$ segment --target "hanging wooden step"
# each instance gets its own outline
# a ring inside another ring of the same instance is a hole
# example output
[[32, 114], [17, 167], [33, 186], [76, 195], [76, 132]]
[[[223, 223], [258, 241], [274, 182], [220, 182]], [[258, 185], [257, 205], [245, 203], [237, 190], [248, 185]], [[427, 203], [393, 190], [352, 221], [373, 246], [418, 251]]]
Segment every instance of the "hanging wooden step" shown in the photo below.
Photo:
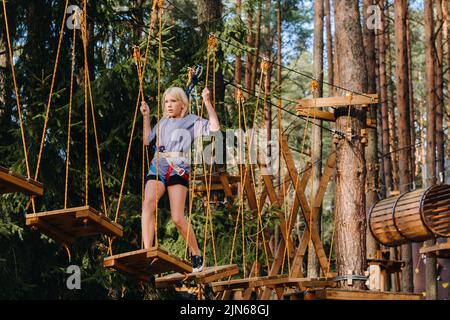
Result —
[[43, 194], [43, 185], [36, 181], [15, 173], [11, 171], [6, 168], [0, 166], [0, 194], [19, 192], [23, 193], [27, 195], [42, 196]]
[[305, 300], [372, 300], [423, 300], [424, 298], [422, 294], [406, 293], [383, 292], [371, 291], [360, 290], [352, 291], [334, 288], [326, 288], [328, 289], [312, 290], [308, 291], [305, 295]]
[[435, 245], [429, 246], [423, 246], [420, 250], [420, 254], [425, 254], [430, 256], [434, 256], [438, 258], [450, 258], [450, 241], [448, 238], [447, 241], [442, 243], [436, 243]]
[[179, 273], [172, 274], [162, 277], [157, 278], [155, 282], [157, 288], [161, 288], [180, 285], [186, 282], [193, 281], [198, 284], [204, 284], [214, 282], [227, 277], [235, 275], [239, 273], [238, 266], [234, 264], [226, 265], [214, 267], [207, 267], [204, 271], [195, 273], [190, 273], [186, 275]]
[[297, 108], [312, 108], [335, 107], [353, 105], [361, 105], [378, 104], [378, 94], [366, 94], [362, 95], [342, 96], [327, 97], [323, 98], [313, 98], [303, 99], [297, 100]]
[[335, 122], [336, 120], [334, 113], [330, 112], [317, 110], [309, 108], [306, 108], [298, 106], [297, 109], [297, 115], [307, 117], [311, 120], [313, 120], [313, 119], [326, 121]]
[[158, 247], [154, 247], [149, 249], [143, 249], [116, 255], [111, 256], [104, 259], [103, 266], [109, 269], [113, 269], [120, 272], [133, 279], [146, 282], [150, 280], [153, 275], [169, 272], [192, 273], [192, 267], [190, 263]]
[[88, 206], [79, 207], [29, 214], [26, 215], [26, 225], [47, 235], [55, 240], [67, 245], [73, 244], [76, 238], [100, 234], [104, 234], [111, 237], [122, 237], [123, 233], [122, 226], [114, 222], [98, 211]]
[[225, 290], [243, 289], [259, 287], [264, 286], [273, 286], [278, 283], [287, 281], [289, 277], [288, 275], [277, 275], [273, 276], [253, 277], [248, 278], [238, 279], [234, 279], [226, 281], [215, 282], [211, 284], [212, 288], [214, 292], [221, 292]]

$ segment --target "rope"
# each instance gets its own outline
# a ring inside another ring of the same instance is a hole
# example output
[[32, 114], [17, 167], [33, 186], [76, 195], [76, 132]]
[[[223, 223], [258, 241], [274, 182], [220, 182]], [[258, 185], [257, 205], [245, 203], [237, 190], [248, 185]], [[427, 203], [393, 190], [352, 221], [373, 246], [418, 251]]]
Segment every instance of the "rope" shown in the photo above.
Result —
[[[118, 204], [116, 210], [115, 217], [114, 221], [117, 223], [123, 192], [128, 165], [131, 149], [133, 138], [135, 125], [140, 102], [141, 92], [139, 91], [138, 97], [136, 103], [131, 133], [130, 136], [125, 164], [123, 173], [119, 195]], [[143, 77], [145, 73], [148, 57], [149, 48], [150, 42], [150, 37], [153, 31], [155, 21], [157, 16], [156, 13], [156, 5], [158, 0], [154, 0], [152, 7], [152, 15], [150, 23], [148, 35], [147, 44], [144, 61], [141, 73], [139, 71], [140, 77]], [[142, 83], [142, 78], [138, 80]], [[141, 87], [138, 89], [141, 90]]]
[[[22, 118], [21, 108], [19, 96], [19, 92], [16, 79], [14, 64], [12, 47], [10, 38], [8, 20], [7, 15], [6, 4], [5, 0], [3, 0], [3, 9], [5, 25], [8, 47], [8, 51], [11, 69], [14, 88], [15, 95], [19, 121], [21, 134], [22, 143], [24, 154], [26, 166], [27, 174], [27, 178], [30, 179], [30, 170], [29, 166], [27, 148], [26, 144]], [[33, 212], [35, 212], [34, 199], [31, 197], [30, 199], [33, 205]]]
[[[210, 224], [211, 239], [213, 243], [213, 254], [216, 267], [217, 265], [217, 258], [214, 239], [214, 235], [212, 225], [211, 217], [210, 196], [210, 192], [212, 180], [212, 176], [213, 162], [211, 164], [209, 172], [206, 166], [206, 161], [204, 156], [204, 152], [202, 152], [203, 167], [206, 189], [207, 196], [206, 217], [206, 222], [204, 228], [204, 236], [203, 255], [206, 256], [207, 231], [209, 222]], [[215, 36], [211, 35], [208, 39], [207, 61], [206, 72], [205, 89], [208, 85], [209, 80], [210, 58], [212, 53], [213, 57], [212, 62], [213, 60], [213, 106], [215, 109], [215, 55], [216, 43]], [[215, 141], [213, 137], [212, 142], [212, 154], [214, 154]], [[200, 111], [202, 117], [204, 101], [202, 99], [202, 107]], [[203, 148], [203, 140], [201, 136], [201, 144]]]
[[[372, 97], [364, 93], [363, 93], [333, 84], [323, 80], [319, 80], [312, 76], [280, 64], [279, 64], [274, 61], [270, 61], [271, 64], [275, 65], [290, 71], [294, 73], [307, 78], [311, 80], [314, 80], [323, 84], [354, 94], [356, 94], [367, 97], [368, 98], [372, 98]], [[246, 48], [242, 47], [243, 46], [238, 46], [222, 38], [217, 36], [217, 39], [229, 45], [230, 45], [239, 50], [246, 53], [246, 54], [251, 55], [257, 58], [263, 60], [265, 56], [257, 55]]]
[[82, 27], [81, 29], [82, 31], [83, 48], [85, 61], [84, 62], [84, 100], [85, 110], [84, 114], [85, 130], [85, 187], [85, 205], [88, 206], [88, 180], [89, 176], [88, 167], [88, 81], [87, 58], [87, 29], [86, 12], [87, 14], [86, 7], [86, 0], [83, 0], [83, 14], [81, 19]]
[[[68, 130], [67, 138], [66, 157], [66, 167], [65, 182], [64, 205], [64, 209], [67, 209], [68, 187], [69, 170], [70, 156], [70, 146], [71, 120], [73, 100], [73, 91], [74, 77], [75, 59], [76, 37], [76, 28], [73, 28], [72, 51], [72, 57], [70, 85], [69, 109]], [[75, 19], [78, 20], [79, 18], [78, 14], [79, 13], [75, 12]], [[76, 23], [77, 25], [77, 20]]]
[[158, 228], [158, 208], [159, 198], [158, 194], [159, 176], [159, 160], [160, 138], [160, 125], [159, 121], [160, 117], [161, 90], [161, 67], [162, 45], [162, 26], [163, 4], [163, 0], [159, 0], [158, 4], [159, 8], [159, 20], [158, 43], [158, 53], [157, 70], [158, 74], [157, 79], [158, 80], [157, 87], [157, 118], [158, 120], [156, 134], [156, 144], [157, 148], [156, 157], [156, 185], [155, 192], [156, 198], [155, 221], [155, 232], [154, 230], [155, 238], [155, 246], [158, 247], [159, 241], [157, 232]]
[[48, 121], [50, 108], [51, 105], [54, 86], [56, 74], [58, 66], [59, 57], [60, 53], [64, 27], [65, 26], [67, 7], [68, 9], [68, 0], [66, 0], [60, 32], [57, 51], [51, 83], [49, 96], [47, 104], [45, 119], [43, 129], [41, 140], [38, 157], [35, 175], [34, 181], [35, 179], [36, 181], [39, 173], [41, 159], [43, 150], [44, 140], [45, 142], [46, 129]]

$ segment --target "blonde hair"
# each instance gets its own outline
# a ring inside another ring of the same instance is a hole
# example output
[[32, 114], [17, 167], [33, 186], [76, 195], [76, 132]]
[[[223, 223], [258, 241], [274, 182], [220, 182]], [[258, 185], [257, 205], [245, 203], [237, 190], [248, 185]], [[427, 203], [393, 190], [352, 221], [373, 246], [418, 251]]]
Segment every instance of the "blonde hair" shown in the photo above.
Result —
[[168, 87], [170, 88], [166, 89], [163, 95], [162, 103], [163, 111], [163, 116], [167, 118], [167, 115], [165, 105], [165, 99], [168, 94], [174, 96], [177, 100], [182, 102], [183, 106], [182, 108], [181, 117], [183, 117], [188, 114], [189, 110], [189, 100], [186, 94], [182, 88], [178, 87]]

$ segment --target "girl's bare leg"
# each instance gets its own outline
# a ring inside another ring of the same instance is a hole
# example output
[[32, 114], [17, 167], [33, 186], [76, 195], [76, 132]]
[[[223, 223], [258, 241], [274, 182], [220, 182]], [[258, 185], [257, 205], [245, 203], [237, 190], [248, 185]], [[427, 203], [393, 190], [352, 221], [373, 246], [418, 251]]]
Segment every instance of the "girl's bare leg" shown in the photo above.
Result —
[[[184, 238], [187, 242], [190, 248], [193, 255], [201, 255], [201, 251], [198, 246], [194, 232], [192, 227], [189, 223], [184, 214], [186, 197], [189, 189], [182, 185], [172, 185], [167, 188], [169, 197], [172, 218], [174, 223]], [[188, 235], [190, 237], [187, 239]]]
[[[152, 247], [155, 231], [155, 214], [156, 206], [156, 180], [150, 180], [146, 182], [145, 191], [145, 195], [144, 200], [142, 206], [141, 227], [142, 231], [142, 236], [144, 247], [144, 249], [148, 249]], [[164, 184], [160, 181], [158, 181], [158, 201], [164, 194], [165, 188]]]

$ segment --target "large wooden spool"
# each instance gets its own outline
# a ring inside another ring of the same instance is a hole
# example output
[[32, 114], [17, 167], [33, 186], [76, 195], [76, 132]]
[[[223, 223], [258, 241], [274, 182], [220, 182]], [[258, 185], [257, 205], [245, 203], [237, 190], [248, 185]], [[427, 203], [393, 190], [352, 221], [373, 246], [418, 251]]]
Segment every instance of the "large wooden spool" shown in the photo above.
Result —
[[382, 244], [388, 246], [395, 246], [410, 242], [420, 242], [437, 237], [450, 237], [450, 185], [436, 185], [425, 189], [421, 189], [401, 194], [397, 197], [393, 197], [381, 200], [375, 203], [369, 211], [369, 223], [370, 229], [374, 237]]

